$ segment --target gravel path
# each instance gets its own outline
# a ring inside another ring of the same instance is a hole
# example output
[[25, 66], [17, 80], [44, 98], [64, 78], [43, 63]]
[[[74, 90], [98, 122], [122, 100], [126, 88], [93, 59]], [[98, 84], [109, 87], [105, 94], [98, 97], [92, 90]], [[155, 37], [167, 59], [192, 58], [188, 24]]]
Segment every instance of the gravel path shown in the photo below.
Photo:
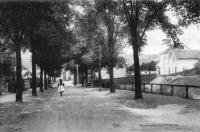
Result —
[[12, 129], [0, 129], [1, 132], [10, 132], [14, 131], [21, 132], [163, 132], [191, 132], [199, 131], [199, 128], [195, 128], [191, 129], [190, 128], [176, 125], [171, 125], [170, 122], [163, 124], [156, 123], [150, 120], [145, 120], [149, 115], [144, 115], [142, 110], [138, 112], [129, 110], [123, 105], [110, 96], [108, 92], [103, 91], [101, 92], [96, 89], [92, 88], [72, 87], [66, 87], [65, 90], [64, 96], [60, 96], [56, 93], [57, 89], [52, 89], [47, 92], [49, 93], [45, 95], [45, 99], [41, 99], [33, 104], [27, 103], [32, 106], [23, 108], [23, 111], [17, 121], [15, 120], [12, 125]]
[[74, 88], [67, 87], [65, 90], [64, 96], [60, 96], [56, 93], [54, 93], [52, 98], [48, 101], [45, 104], [42, 111], [37, 113], [33, 116], [28, 116], [20, 125], [25, 126], [24, 131], [29, 132], [119, 132], [130, 131], [134, 129], [139, 126], [133, 126], [142, 119], [140, 116], [136, 116], [133, 118], [132, 114], [118, 109], [119, 105], [113, 102], [109, 101], [109, 99], [104, 97], [104, 95], [96, 89]]

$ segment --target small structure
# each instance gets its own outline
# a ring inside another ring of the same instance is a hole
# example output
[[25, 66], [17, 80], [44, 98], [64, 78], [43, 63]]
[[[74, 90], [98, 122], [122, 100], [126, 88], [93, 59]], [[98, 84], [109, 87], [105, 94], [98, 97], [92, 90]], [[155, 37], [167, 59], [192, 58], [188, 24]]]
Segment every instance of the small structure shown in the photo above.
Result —
[[[118, 68], [114, 67], [113, 70], [113, 77], [116, 78], [120, 78], [128, 76], [127, 75], [126, 68]], [[102, 68], [101, 72], [102, 76], [102, 79], [109, 79], [110, 77], [110, 76], [106, 68]], [[95, 75], [98, 76], [98, 73]]]
[[174, 74], [178, 72], [182, 72], [186, 70], [189, 70], [195, 67], [195, 64], [199, 61], [200, 57], [200, 51], [196, 50], [191, 50], [187, 48], [181, 48], [175, 49], [171, 47], [170, 47], [161, 54], [160, 57], [159, 63], [156, 66], [156, 70], [158, 75], [165, 75]]

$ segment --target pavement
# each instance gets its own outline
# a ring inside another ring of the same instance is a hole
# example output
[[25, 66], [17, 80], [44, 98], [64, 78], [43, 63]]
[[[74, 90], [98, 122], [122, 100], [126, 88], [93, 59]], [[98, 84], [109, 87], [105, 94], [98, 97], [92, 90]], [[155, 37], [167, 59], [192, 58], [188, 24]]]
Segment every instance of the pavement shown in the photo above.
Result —
[[[39, 96], [35, 97], [30, 96], [28, 93], [24, 95], [24, 104], [16, 104], [12, 102], [6, 103], [0, 103], [0, 132], [191, 132], [199, 132], [200, 128], [196, 126], [194, 127], [183, 126], [179, 126], [178, 122], [171, 124], [170, 121], [166, 123], [160, 123], [145, 119], [151, 116], [148, 109], [140, 108], [142, 109], [132, 109], [125, 106], [120, 102], [120, 97], [114, 95], [110, 95], [108, 91], [100, 91], [96, 88], [73, 87], [67, 86], [63, 96], [58, 95], [56, 88], [49, 89], [43, 93], [39, 93]], [[152, 107], [150, 113], [157, 117], [159, 116], [163, 116], [162, 113], [156, 113]], [[167, 105], [166, 105], [164, 109], [169, 110], [172, 108]], [[163, 109], [159, 108], [159, 112], [164, 112]], [[170, 114], [166, 115], [165, 113], [165, 118], [170, 117]]]

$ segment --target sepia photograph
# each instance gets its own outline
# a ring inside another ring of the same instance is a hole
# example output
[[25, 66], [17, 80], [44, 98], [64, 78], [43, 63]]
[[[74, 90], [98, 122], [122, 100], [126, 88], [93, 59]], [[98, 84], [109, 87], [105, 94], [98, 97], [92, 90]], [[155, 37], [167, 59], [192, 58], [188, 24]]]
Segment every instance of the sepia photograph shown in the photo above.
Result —
[[200, 0], [0, 0], [0, 132], [200, 132]]

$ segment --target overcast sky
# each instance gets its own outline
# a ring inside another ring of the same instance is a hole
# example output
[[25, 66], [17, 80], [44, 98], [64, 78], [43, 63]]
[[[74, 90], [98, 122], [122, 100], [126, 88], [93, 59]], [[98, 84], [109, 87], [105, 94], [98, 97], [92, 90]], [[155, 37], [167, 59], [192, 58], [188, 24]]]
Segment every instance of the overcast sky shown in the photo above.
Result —
[[[162, 43], [162, 40], [167, 37], [165, 35], [161, 30], [155, 30], [147, 33], [147, 45], [146, 45], [141, 53], [142, 54], [158, 54], [163, 51], [168, 47]], [[197, 25], [192, 25], [187, 28], [183, 28], [184, 34], [179, 37], [182, 43], [191, 49], [198, 50], [200, 50], [200, 30]], [[132, 54], [132, 47], [131, 49], [128, 45], [125, 49], [124, 47], [124, 52], [127, 54]]]
[[[144, 48], [144, 50], [140, 53], [145, 55], [152, 54], [158, 54], [165, 50], [167, 47], [167, 46], [162, 44], [162, 40], [167, 37], [165, 35], [162, 31], [158, 30], [153, 30], [155, 31], [148, 32], [147, 35], [147, 44]], [[193, 25], [183, 29], [184, 33], [184, 34], [180, 36], [180, 39], [182, 43], [191, 49], [198, 50], [200, 50], [200, 30], [197, 25]], [[25, 66], [26, 67], [30, 67], [31, 63], [31, 54], [30, 52], [26, 52], [26, 53], [22, 55], [22, 61]], [[132, 48], [129, 46], [125, 46], [127, 47], [123, 49], [123, 53], [126, 54], [133, 54]]]
[[[151, 54], [158, 54], [168, 48], [167, 46], [163, 44], [162, 40], [166, 38], [165, 34], [160, 30], [152, 30], [154, 31], [147, 32], [147, 45], [146, 45], [141, 53], [142, 54], [146, 55]], [[184, 34], [183, 34], [179, 37], [182, 43], [188, 47], [188, 48], [196, 50], [200, 50], [200, 28], [196, 25], [192, 25], [187, 28], [184, 28], [183, 30]], [[30, 52], [26, 52], [26, 53], [22, 55], [22, 60], [24, 64], [25, 62], [25, 66], [26, 68], [29, 64], [30, 65], [31, 59], [31, 54]], [[174, 17], [173, 12], [166, 12], [166, 13], [169, 17], [171, 22], [175, 24], [177, 21], [176, 17]], [[132, 48], [131, 47], [127, 45], [123, 50], [123, 53], [126, 54], [133, 54]], [[75, 11], [82, 13], [84, 12], [82, 7], [78, 6], [73, 8], [75, 9]], [[30, 61], [26, 61], [29, 60], [30, 60]]]
[[[162, 40], [166, 38], [165, 34], [160, 30], [152, 30], [154, 31], [147, 32], [147, 45], [146, 45], [141, 53], [142, 54], [158, 54], [165, 50], [167, 48], [168, 48], [167, 46], [163, 44]], [[182, 43], [187, 46], [187, 47], [191, 49], [200, 50], [200, 30], [197, 25], [192, 25], [187, 28], [183, 28], [183, 30], [184, 34], [179, 37]], [[172, 11], [167, 11], [166, 14], [169, 18], [169, 19], [173, 24], [177, 24], [178, 22], [177, 18]], [[123, 53], [126, 54], [133, 54], [132, 48], [131, 47], [127, 45], [123, 50]], [[80, 6], [76, 6], [74, 7], [73, 7], [75, 11], [82, 13], [84, 12], [84, 9]]]

